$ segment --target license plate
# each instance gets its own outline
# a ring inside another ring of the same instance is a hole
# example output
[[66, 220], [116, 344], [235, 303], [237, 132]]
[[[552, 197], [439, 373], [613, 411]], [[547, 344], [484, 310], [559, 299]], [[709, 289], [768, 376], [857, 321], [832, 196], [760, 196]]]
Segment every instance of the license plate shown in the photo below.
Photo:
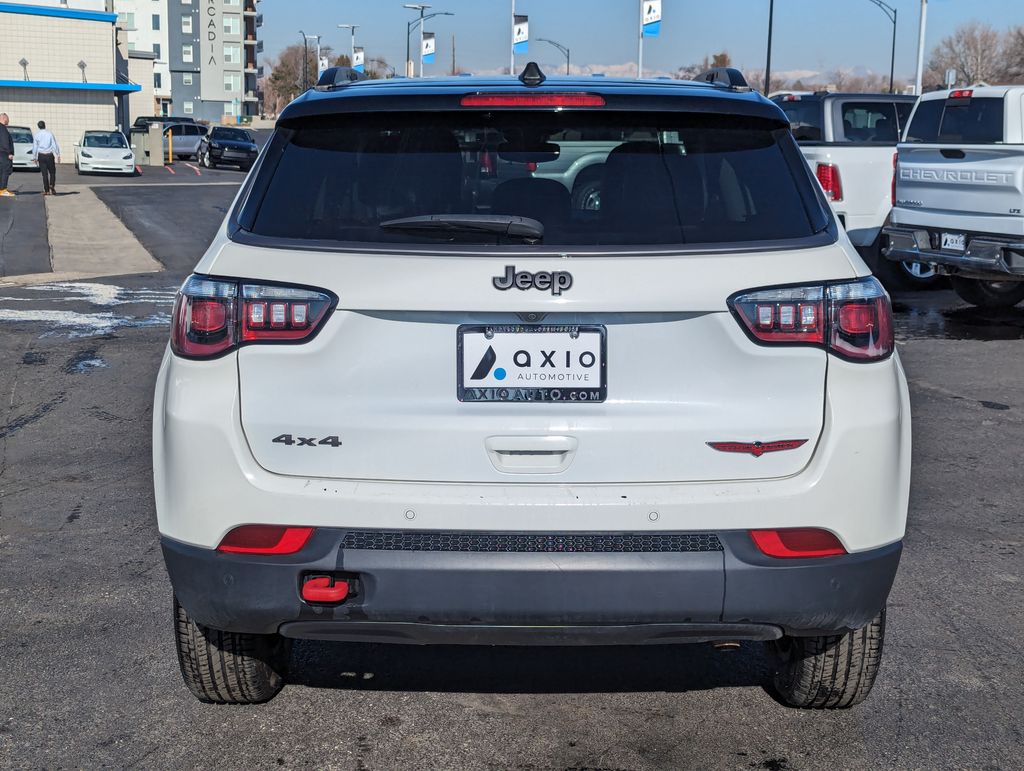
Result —
[[457, 334], [457, 370], [458, 400], [465, 402], [603, 402], [606, 398], [606, 331], [603, 326], [507, 325], [480, 326], [466, 325], [459, 327]]
[[947, 249], [960, 251], [964, 251], [966, 247], [966, 239], [965, 234], [949, 233], [943, 232], [941, 244], [942, 249]]

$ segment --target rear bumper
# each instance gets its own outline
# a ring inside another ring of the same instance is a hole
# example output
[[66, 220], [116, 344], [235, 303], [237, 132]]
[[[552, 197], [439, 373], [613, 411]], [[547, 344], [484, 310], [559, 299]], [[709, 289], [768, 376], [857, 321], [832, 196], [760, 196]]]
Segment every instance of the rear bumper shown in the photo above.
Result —
[[1009, 276], [1024, 278], [1024, 240], [992, 234], [966, 234], [966, 249], [962, 252], [948, 251], [935, 248], [934, 244], [941, 243], [941, 230], [936, 228], [901, 226], [887, 226], [882, 230], [889, 243], [882, 251], [889, 260], [923, 262], [955, 268], [957, 272], [985, 277], [1005, 278]]
[[[811, 635], [854, 629], [870, 621], [885, 603], [899, 563], [901, 542], [855, 554], [817, 559], [780, 560], [760, 554], [745, 531], [727, 531], [715, 534], [682, 534], [690, 544], [680, 547], [677, 533], [643, 533], [645, 543], [665, 544], [670, 537], [676, 551], [609, 552], [521, 551], [452, 551], [436, 543], [427, 550], [378, 548], [381, 532], [320, 528], [299, 554], [277, 557], [225, 554], [163, 538], [166, 565], [178, 600], [198, 622], [218, 629], [306, 638], [409, 643], [524, 644], [630, 644], [777, 638], [782, 634]], [[300, 598], [301, 583], [308, 575], [330, 575], [354, 579], [354, 593], [340, 605], [311, 605]], [[420, 539], [433, 537], [452, 541], [452, 534], [417, 534]]]

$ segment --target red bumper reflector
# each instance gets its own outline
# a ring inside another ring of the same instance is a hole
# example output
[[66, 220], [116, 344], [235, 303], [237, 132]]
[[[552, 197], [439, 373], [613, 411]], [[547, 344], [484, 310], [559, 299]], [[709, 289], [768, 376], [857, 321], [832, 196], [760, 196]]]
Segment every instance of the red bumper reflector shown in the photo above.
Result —
[[733, 442], [729, 441], [717, 442], [707, 442], [708, 446], [716, 450], [723, 452], [749, 454], [758, 457], [767, 453], [797, 449], [806, 443], [808, 439], [797, 439], [793, 440], [780, 440], [769, 442]]
[[316, 576], [307, 579], [302, 586], [301, 596], [305, 601], [323, 603], [338, 603], [346, 599], [349, 593], [349, 586], [347, 580], [342, 580], [337, 583], [333, 583], [333, 579], [328, 576]]
[[217, 548], [218, 551], [231, 553], [279, 555], [296, 553], [302, 549], [314, 531], [313, 527], [294, 527], [271, 525], [244, 525], [235, 528], [226, 534]]
[[461, 105], [465, 107], [596, 107], [605, 105], [605, 99], [600, 94], [574, 93], [520, 94], [492, 93], [486, 94], [472, 94], [461, 97]]
[[782, 558], [809, 558], [841, 555], [847, 553], [839, 539], [830, 531], [814, 528], [791, 528], [772, 530], [751, 530], [750, 535], [758, 549], [767, 556]]

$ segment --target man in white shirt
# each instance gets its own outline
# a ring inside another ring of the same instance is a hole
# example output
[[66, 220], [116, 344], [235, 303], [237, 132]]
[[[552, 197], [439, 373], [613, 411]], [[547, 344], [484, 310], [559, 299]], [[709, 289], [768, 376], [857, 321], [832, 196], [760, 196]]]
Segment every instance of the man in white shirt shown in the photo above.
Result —
[[33, 152], [35, 160], [40, 169], [43, 179], [44, 195], [55, 195], [55, 164], [60, 161], [60, 149], [53, 134], [46, 129], [45, 122], [41, 120], [37, 124], [39, 131], [35, 134], [33, 144]]

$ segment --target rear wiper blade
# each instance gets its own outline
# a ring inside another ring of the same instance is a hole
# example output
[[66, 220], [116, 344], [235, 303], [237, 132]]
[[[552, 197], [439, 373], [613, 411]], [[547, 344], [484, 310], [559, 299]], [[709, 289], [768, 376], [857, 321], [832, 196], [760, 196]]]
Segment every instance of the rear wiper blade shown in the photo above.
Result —
[[450, 233], [487, 233], [534, 242], [542, 239], [544, 234], [544, 225], [537, 220], [521, 216], [492, 214], [436, 214], [401, 218], [380, 222], [380, 228], [388, 230], [435, 232], [439, 235]]

